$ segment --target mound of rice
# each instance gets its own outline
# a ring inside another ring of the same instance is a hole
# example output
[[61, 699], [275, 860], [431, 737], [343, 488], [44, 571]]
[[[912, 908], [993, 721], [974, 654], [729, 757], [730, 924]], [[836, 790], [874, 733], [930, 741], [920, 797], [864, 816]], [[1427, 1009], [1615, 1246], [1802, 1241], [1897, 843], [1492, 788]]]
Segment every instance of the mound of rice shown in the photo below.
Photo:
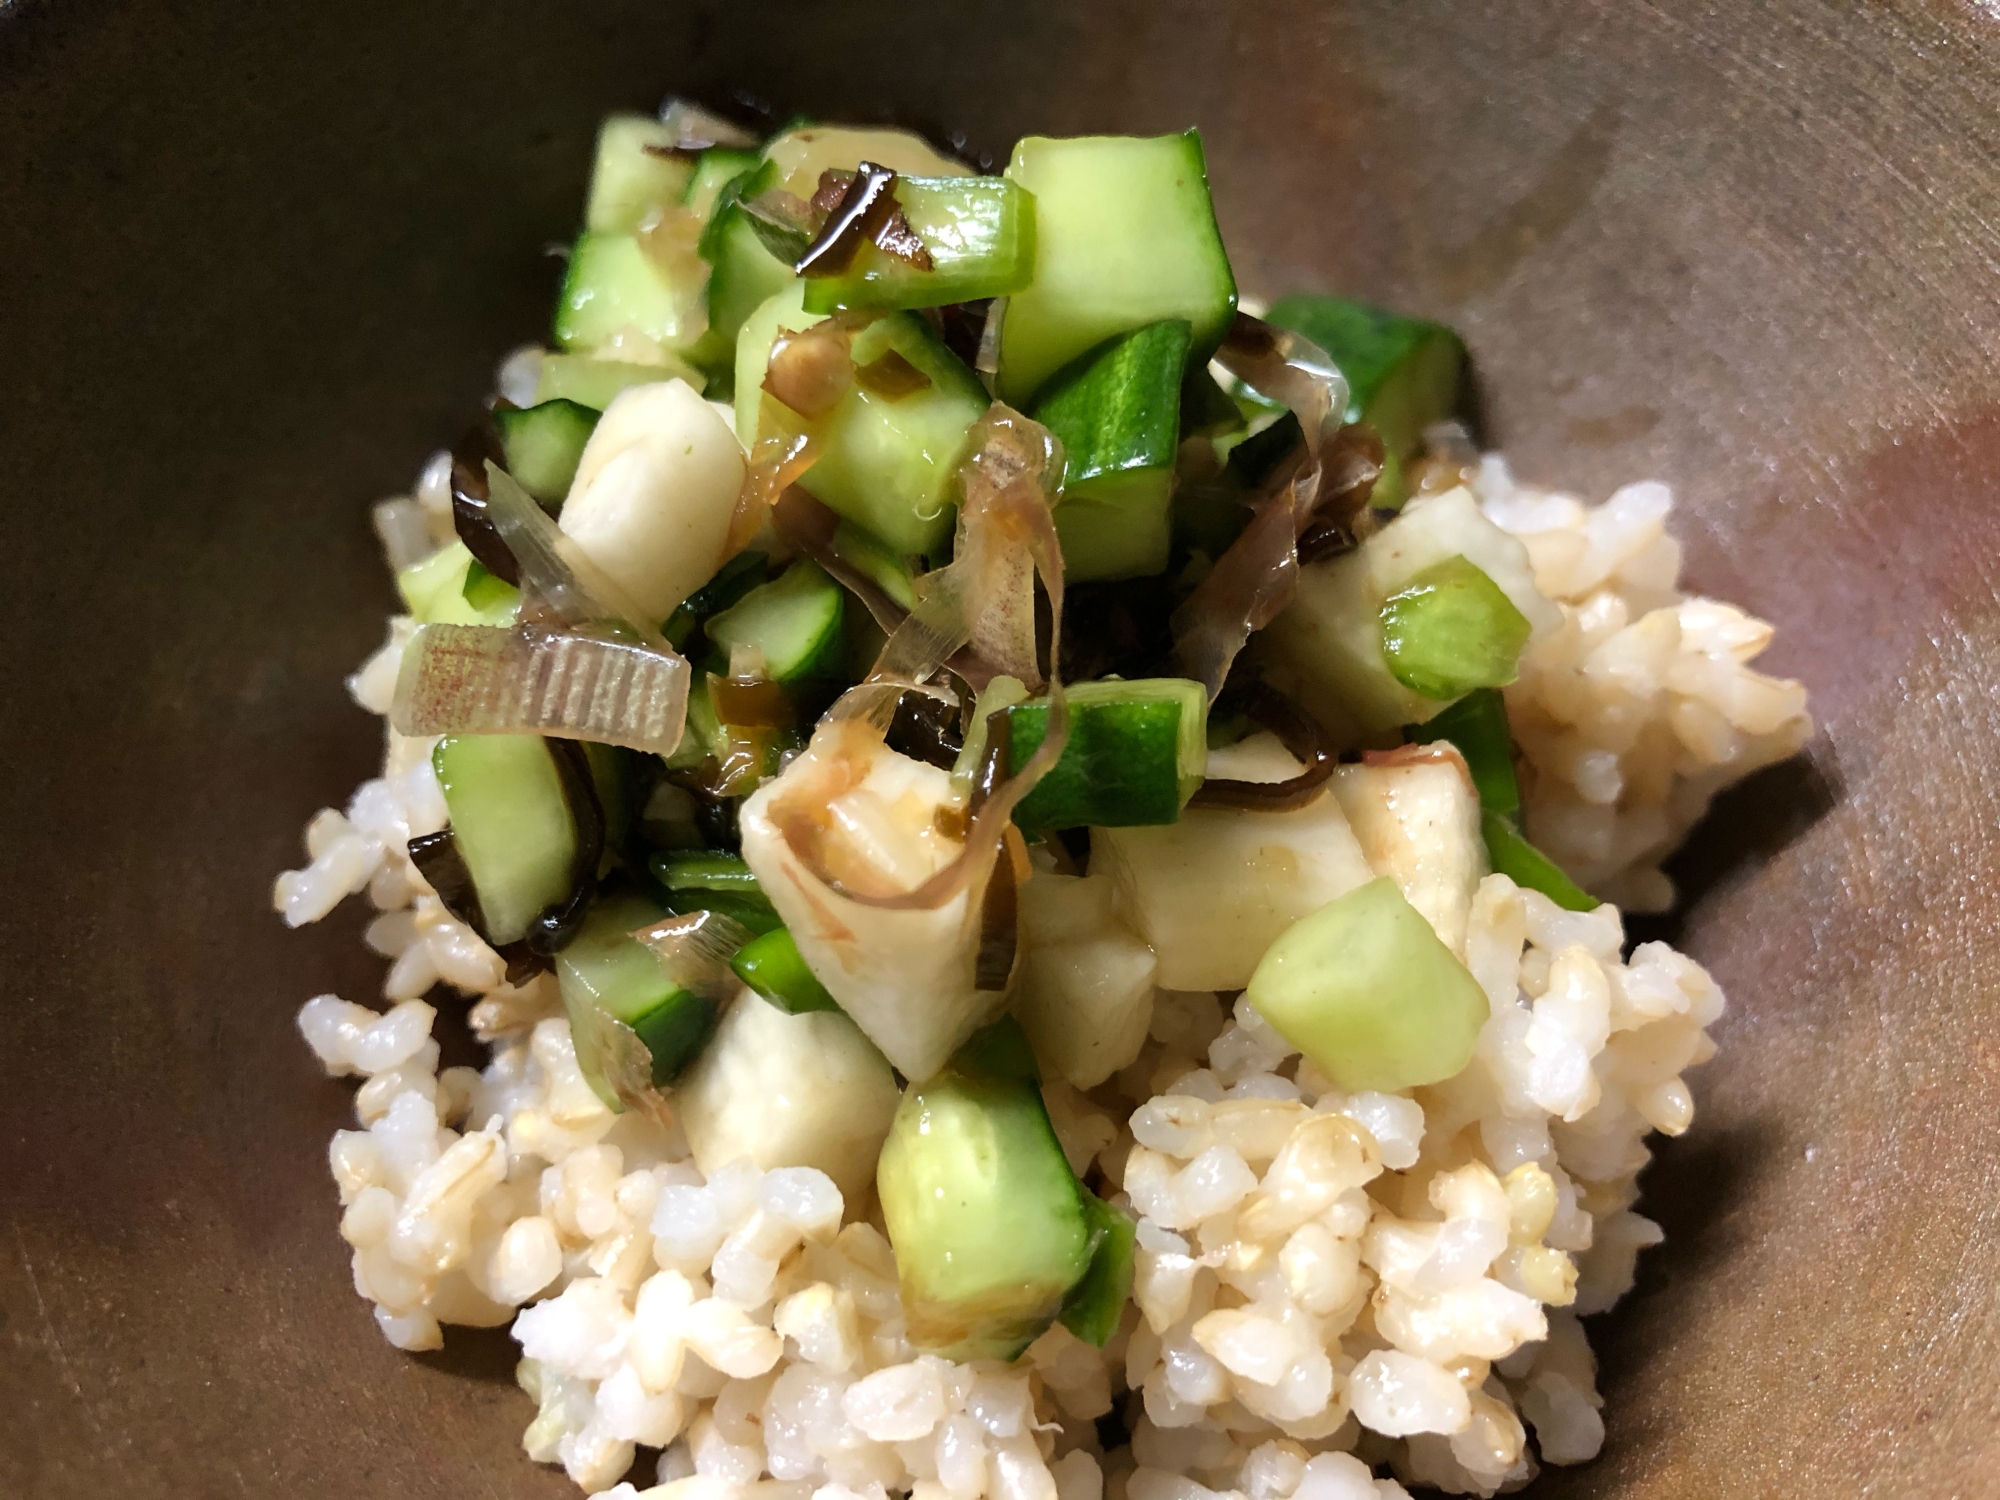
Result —
[[[296, 926], [364, 890], [378, 911], [366, 941], [389, 961], [384, 1013], [325, 994], [305, 1004], [298, 1025], [329, 1073], [359, 1076], [357, 1130], [337, 1132], [329, 1151], [357, 1290], [399, 1348], [437, 1348], [444, 1323], [513, 1327], [534, 1412], [523, 1447], [606, 1500], [634, 1500], [627, 1476], [641, 1448], [660, 1450], [649, 1500], [885, 1500], [1208, 1500], [1386, 1500], [1413, 1483], [1487, 1496], [1598, 1452], [1604, 1431], [1582, 1316], [1607, 1308], [1631, 1286], [1636, 1255], [1662, 1232], [1632, 1208], [1651, 1130], [1680, 1134], [1693, 1117], [1683, 1070], [1706, 1059], [1724, 998], [1701, 967], [1659, 942], [1624, 948], [1615, 907], [1574, 915], [1494, 874], [1478, 887], [1466, 956], [1492, 1007], [1474, 1062], [1457, 1079], [1404, 1096], [1340, 1094], [1240, 1001], [1163, 990], [1139, 1060], [1088, 1095], [1051, 1081], [1047, 1101], [1074, 1168], [1096, 1167], [1140, 1225], [1134, 1311], [1102, 1353], [1055, 1326], [1015, 1365], [950, 1363], [913, 1351], [905, 1336], [892, 1253], [871, 1204], [849, 1204], [819, 1171], [730, 1166], [704, 1181], [676, 1128], [605, 1108], [582, 1078], [552, 978], [509, 986], [498, 957], [446, 912], [407, 859], [406, 841], [447, 821], [425, 742], [389, 732], [383, 773], [307, 828], [308, 866], [278, 878], [274, 904]], [[1811, 733], [1800, 687], [1748, 669], [1771, 630], [1729, 606], [1680, 594], [1664, 486], [1630, 485], [1599, 507], [1521, 486], [1490, 456], [1467, 479], [1490, 517], [1523, 540], [1564, 624], [1527, 656], [1507, 704], [1527, 761], [1523, 788], [1529, 834], [1597, 894], [1648, 910], [1672, 900], [1658, 863], [1725, 784], [1797, 750]], [[377, 526], [398, 561], [450, 537], [448, 458], [438, 455], [412, 497], [378, 507]], [[428, 992], [441, 982], [476, 998], [468, 1020], [492, 1054], [485, 1069], [440, 1068]], [[362, 706], [386, 714], [408, 620], [349, 682]], [[1106, 1453], [1095, 1421], [1118, 1409], [1131, 1444]]]

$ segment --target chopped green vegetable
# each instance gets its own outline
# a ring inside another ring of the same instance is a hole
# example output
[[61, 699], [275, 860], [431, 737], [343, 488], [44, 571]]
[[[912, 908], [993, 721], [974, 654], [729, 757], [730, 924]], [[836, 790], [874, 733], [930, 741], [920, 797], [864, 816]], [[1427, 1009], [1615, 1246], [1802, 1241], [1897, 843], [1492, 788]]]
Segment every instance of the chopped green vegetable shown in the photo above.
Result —
[[700, 153], [686, 186], [682, 204], [702, 219], [705, 225], [709, 222], [722, 192], [731, 181], [755, 169], [759, 163], [758, 153], [752, 150], [724, 147], [712, 147]]
[[519, 607], [520, 591], [492, 573], [474, 558], [467, 570], [461, 596], [465, 604], [476, 613], [484, 615], [490, 612], [510, 614]]
[[1532, 633], [1528, 620], [1486, 573], [1462, 556], [1442, 560], [1416, 574], [1385, 599], [1380, 612], [1382, 649], [1391, 672], [1402, 685], [1427, 698], [1449, 701], [1479, 687], [1499, 687], [1516, 679], [1519, 655]]
[[632, 234], [585, 232], [572, 249], [554, 325], [555, 342], [565, 350], [590, 352], [612, 344], [622, 333], [635, 332], [669, 351], [689, 342], [696, 329], [690, 315], [696, 311], [693, 290], [679, 285]]
[[1299, 294], [1280, 299], [1266, 314], [1268, 321], [1304, 334], [1331, 356], [1348, 380], [1351, 397], [1346, 420], [1368, 422], [1381, 435], [1389, 461], [1376, 484], [1372, 504], [1390, 508], [1400, 505], [1406, 494], [1403, 466], [1421, 453], [1424, 429], [1457, 411], [1466, 353], [1458, 335], [1442, 325], [1399, 316], [1340, 298]]
[[1406, 726], [1404, 736], [1406, 743], [1450, 742], [1464, 757], [1484, 810], [1508, 815], [1517, 812], [1520, 802], [1504, 700], [1499, 688], [1478, 688], [1423, 724]]
[[[557, 978], [566, 1011], [574, 1016], [581, 1007], [592, 1006], [631, 1028], [651, 1054], [653, 1083], [666, 1086], [688, 1066], [714, 1031], [719, 1008], [672, 983], [655, 954], [630, 934], [665, 918], [671, 913], [641, 895], [627, 894], [600, 900], [589, 913], [576, 937], [557, 956]], [[594, 1077], [586, 1067], [586, 1077], [607, 1103], [617, 1103], [605, 1080]]]
[[457, 848], [477, 894], [486, 939], [497, 947], [521, 941], [538, 915], [568, 897], [575, 885], [579, 835], [562, 776], [543, 737], [528, 734], [446, 735], [433, 750], [433, 764], [446, 803]]
[[1192, 329], [1184, 319], [1155, 323], [1114, 338], [1055, 378], [1032, 412], [1064, 445], [1066, 460], [1063, 492], [1054, 514], [1064, 556], [1066, 576], [1076, 581], [1144, 576], [1165, 570], [1170, 540], [1169, 500], [1181, 432], [1180, 399]]
[[538, 405], [561, 399], [601, 413], [621, 391], [630, 387], [679, 378], [701, 391], [704, 383], [702, 375], [689, 366], [677, 363], [665, 367], [553, 353], [543, 356], [535, 396]]
[[[1206, 692], [1200, 684], [1184, 678], [1084, 682], [1069, 687], [1070, 732], [1059, 761], [1014, 810], [1015, 823], [1028, 831], [1085, 826], [1124, 827], [1173, 823], [1200, 782], [1206, 762]], [[1039, 747], [1046, 733], [1048, 710], [1046, 698], [1020, 703], [1006, 710], [1010, 766], [1018, 770]]]
[[538, 502], [557, 507], [568, 493], [586, 444], [602, 413], [574, 401], [558, 398], [523, 409], [507, 408], [493, 413], [505, 456], [505, 467]]
[[718, 891], [744, 893], [761, 893], [756, 879], [740, 856], [712, 851], [680, 851], [653, 855], [650, 866], [655, 878], [667, 891]]
[[1580, 888], [1550, 859], [1527, 840], [1508, 818], [1489, 810], [1482, 817], [1482, 830], [1490, 862], [1495, 873], [1506, 875], [1522, 888], [1536, 890], [1566, 910], [1583, 912], [1595, 910], [1602, 903]]
[[1158, 137], [1023, 138], [1015, 148], [1005, 175], [1034, 194], [1036, 218], [1035, 270], [1031, 285], [1009, 299], [1000, 336], [998, 395], [1012, 404], [1024, 407], [1057, 371], [1112, 336], [1167, 319], [1184, 319], [1192, 325], [1194, 357], [1205, 361], [1219, 343], [1236, 312], [1235, 284], [1214, 218], [1199, 132]]
[[727, 609], [707, 620], [705, 628], [709, 641], [727, 655], [730, 671], [785, 683], [832, 675], [840, 657], [845, 593], [815, 562], [801, 557], [776, 580], [751, 589]]
[[955, 1065], [905, 1091], [877, 1165], [877, 1188], [899, 1272], [909, 1337], [915, 1345], [955, 1359], [1014, 1358], [1057, 1317], [1068, 1292], [1090, 1271], [1095, 1234], [1083, 1191], [1069, 1167], [1035, 1082], [1019, 1074], [1003, 1053], [997, 1061], [972, 1059], [976, 1073]]
[[1000, 178], [954, 177], [897, 177], [893, 190], [896, 202], [933, 263], [929, 270], [864, 240], [844, 273], [806, 277], [805, 310], [827, 314], [843, 308], [914, 309], [1005, 295], [1025, 288], [1033, 269], [1035, 234], [1033, 198], [1015, 183]]
[[396, 576], [396, 586], [407, 611], [421, 623], [430, 623], [432, 609], [445, 597], [454, 594], [462, 597], [473, 558], [463, 542], [455, 541], [402, 570]]
[[1101, 1350], [1116, 1333], [1132, 1290], [1136, 1241], [1136, 1223], [1129, 1217], [1085, 1190], [1085, 1205], [1096, 1240], [1088, 1271], [1066, 1296], [1060, 1317], [1061, 1323], [1079, 1338]]
[[615, 113], [604, 121], [599, 133], [586, 213], [586, 228], [594, 233], [629, 234], [655, 209], [681, 202], [692, 174], [690, 164], [675, 149], [678, 133], [655, 117]]
[[753, 198], [775, 183], [776, 171], [768, 163], [728, 181], [719, 193], [699, 243], [699, 254], [711, 267], [706, 292], [707, 329], [689, 354], [694, 362], [726, 383], [734, 374], [741, 328], [765, 302], [794, 285], [796, 278], [789, 263], [772, 254], [758, 230], [757, 222], [742, 206], [742, 199]]
[[836, 528], [831, 543], [835, 555], [881, 588], [888, 597], [905, 610], [913, 610], [916, 605], [914, 575], [908, 562], [863, 528], [843, 519]]
[[1293, 924], [1269, 947], [1250, 979], [1245, 997], [1280, 1034], [1344, 1090], [1395, 1092], [1453, 1077], [1469, 1063], [1490, 1008], [1483, 989], [1391, 879], [1383, 877], [1359, 887]]
[[791, 1014], [839, 1009], [838, 1004], [805, 963], [789, 930], [781, 926], [755, 939], [737, 952], [731, 966], [739, 978], [766, 1001]]

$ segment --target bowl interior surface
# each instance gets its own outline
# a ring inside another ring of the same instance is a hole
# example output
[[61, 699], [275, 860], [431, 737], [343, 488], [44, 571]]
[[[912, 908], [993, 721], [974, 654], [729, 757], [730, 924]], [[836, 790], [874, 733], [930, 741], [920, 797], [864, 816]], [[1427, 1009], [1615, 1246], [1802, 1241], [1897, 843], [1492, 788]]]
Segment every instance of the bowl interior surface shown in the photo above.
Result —
[[380, 981], [352, 910], [293, 935], [267, 909], [305, 820], [371, 772], [377, 739], [340, 681], [377, 643], [391, 596], [365, 518], [475, 411], [501, 353], [543, 332], [556, 274], [542, 249], [573, 232], [596, 118], [680, 92], [726, 107], [739, 90], [776, 114], [915, 122], [997, 158], [1018, 134], [1203, 128], [1221, 220], [1246, 290], [1333, 289], [1452, 321], [1474, 351], [1486, 430], [1527, 476], [1596, 497], [1644, 476], [1673, 483], [1692, 582], [1778, 623], [1768, 669], [1809, 680], [1822, 730], [1806, 756], [1726, 800], [1678, 866], [1689, 900], [1676, 932], [1732, 995], [1691, 1134], [1661, 1148], [1642, 1206], [1668, 1229], [1625, 1305], [1595, 1323], [1610, 1439], [1598, 1463], [1538, 1480], [1536, 1496], [2000, 1495], [2000, 1003], [1996, 1003], [2000, 660], [1996, 410], [2000, 23], [1972, 4], [1745, 0], [1726, 8], [1489, 0], [1202, 4], [391, 4], [328, 8], [0, 4], [0, 511], [13, 669], [0, 722], [0, 942], [7, 1028], [0, 1054], [0, 1493], [53, 1500], [107, 1493], [561, 1497], [575, 1490], [517, 1452], [526, 1414], [503, 1333], [453, 1333], [443, 1354], [408, 1358], [385, 1345], [350, 1288], [323, 1151], [351, 1092], [318, 1076], [291, 1016], [316, 991], [371, 997]]

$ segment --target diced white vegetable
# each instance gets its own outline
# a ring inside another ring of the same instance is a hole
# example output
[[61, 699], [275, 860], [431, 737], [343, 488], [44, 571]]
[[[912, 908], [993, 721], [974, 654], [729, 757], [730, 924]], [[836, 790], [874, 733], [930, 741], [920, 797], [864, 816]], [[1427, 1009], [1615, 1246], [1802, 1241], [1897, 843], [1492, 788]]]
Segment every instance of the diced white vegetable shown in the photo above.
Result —
[[1071, 877], [1045, 871], [1036, 874], [1020, 891], [1019, 928], [1023, 952], [1013, 1011], [1040, 1060], [1076, 1088], [1090, 1089], [1133, 1061], [1143, 1045], [1151, 1019], [1156, 959], [1150, 947], [1127, 929], [1114, 911], [1114, 886], [1109, 876]]
[[1373, 871], [1394, 879], [1409, 903], [1428, 920], [1442, 942], [1462, 959], [1474, 890], [1487, 871], [1478, 797], [1463, 760], [1455, 748], [1444, 744], [1410, 747], [1364, 764], [1339, 766], [1334, 775], [1334, 792]]
[[745, 1157], [761, 1168], [814, 1167], [831, 1177], [850, 1206], [862, 1200], [873, 1181], [876, 1159], [899, 1101], [899, 1091], [889, 1064], [845, 1015], [829, 1010], [790, 1015], [746, 990], [730, 1004], [712, 1041], [673, 1093], [695, 1162], [706, 1175]]
[[1446, 705], [1405, 688], [1391, 673], [1382, 650], [1380, 612], [1384, 600], [1424, 567], [1460, 555], [1485, 572], [1529, 622], [1536, 638], [1560, 624], [1560, 610], [1537, 590], [1525, 545], [1486, 519], [1468, 489], [1457, 489], [1411, 500], [1399, 517], [1349, 553], [1301, 568], [1297, 599], [1260, 637], [1260, 650], [1273, 679], [1327, 725], [1355, 724], [1363, 732], [1377, 733], [1429, 719]]
[[[805, 753], [745, 802], [739, 818], [743, 857], [790, 930], [803, 959], [853, 1020], [907, 1078], [920, 1081], [932, 1077], [961, 1043], [998, 1012], [1005, 995], [974, 986], [984, 877], [934, 910], [885, 909], [853, 899], [846, 891], [883, 897], [911, 891], [956, 856], [961, 846], [938, 829], [938, 812], [951, 797], [949, 773], [890, 751], [856, 722], [824, 722]], [[821, 873], [845, 888], [835, 891]]]
[[1190, 808], [1175, 825], [1092, 830], [1093, 869], [1105, 869], [1117, 884], [1120, 904], [1158, 956], [1156, 984], [1174, 990], [1242, 989], [1266, 949], [1291, 923], [1375, 877], [1335, 797], [1325, 793], [1301, 809], [1280, 813]]
[[730, 426], [685, 381], [671, 380], [626, 388], [613, 399], [586, 444], [559, 526], [651, 618], [643, 623], [657, 625], [713, 575], [722, 562], [737, 498], [745, 477], [745, 458]]

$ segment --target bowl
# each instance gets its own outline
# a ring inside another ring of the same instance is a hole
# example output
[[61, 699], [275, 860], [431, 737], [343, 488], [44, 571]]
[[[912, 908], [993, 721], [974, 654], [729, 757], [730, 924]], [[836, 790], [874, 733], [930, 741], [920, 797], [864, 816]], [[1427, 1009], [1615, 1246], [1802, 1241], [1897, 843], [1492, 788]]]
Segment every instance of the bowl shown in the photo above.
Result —
[[353, 913], [289, 934], [267, 908], [305, 819], [369, 772], [376, 732], [340, 682], [376, 643], [391, 594], [365, 520], [475, 408], [503, 351], [541, 333], [599, 115], [681, 92], [726, 108], [919, 123], [986, 154], [1019, 134], [1204, 128], [1221, 219], [1246, 289], [1333, 289], [1450, 320], [1474, 351], [1486, 430], [1527, 476], [1597, 496], [1636, 476], [1672, 482], [1692, 581], [1778, 623], [1770, 669], [1809, 680], [1822, 730], [1805, 755], [1727, 798], [1676, 865], [1687, 901], [1670, 925], [1732, 996], [1691, 1135], [1661, 1147], [1644, 1205], [1669, 1231], [1626, 1303], [1597, 1323], [1610, 1439], [1596, 1464], [1538, 1480], [1535, 1496], [2000, 1495], [2000, 1236], [1993, 1227], [2000, 1126], [1999, 908], [2000, 654], [1996, 267], [2000, 29], [1989, 5], [1808, 0], [1714, 8], [1489, 0], [1137, 5], [482, 4], [165, 8], [0, 3], [0, 461], [10, 680], [0, 730], [8, 853], [0, 878], [6, 1028], [0, 1089], [0, 1493], [49, 1500], [117, 1493], [558, 1497], [576, 1492], [517, 1452], [526, 1411], [503, 1333], [454, 1333], [442, 1354], [410, 1358], [386, 1346], [350, 1290], [323, 1150], [351, 1095], [318, 1075], [291, 1016], [317, 990], [369, 996], [380, 982]]

